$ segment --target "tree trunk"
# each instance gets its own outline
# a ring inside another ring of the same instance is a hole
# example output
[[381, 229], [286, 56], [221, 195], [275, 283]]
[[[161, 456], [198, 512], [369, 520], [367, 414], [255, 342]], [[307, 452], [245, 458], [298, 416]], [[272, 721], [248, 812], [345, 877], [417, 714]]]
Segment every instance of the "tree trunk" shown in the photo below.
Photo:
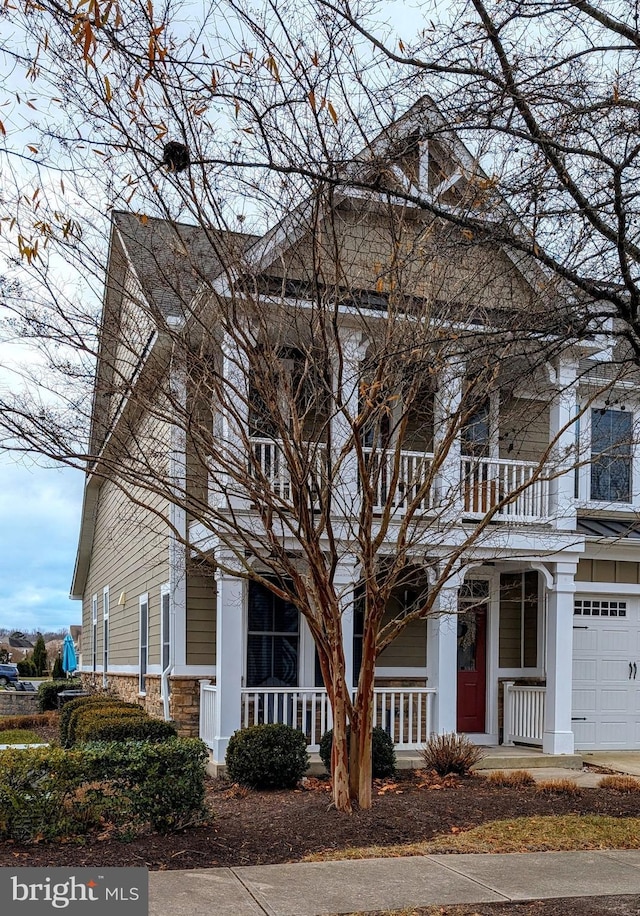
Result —
[[344, 689], [335, 689], [333, 697], [333, 737], [331, 762], [332, 792], [333, 802], [337, 810], [352, 814], [352, 809], [349, 779], [349, 751], [347, 745], [347, 712]]
[[357, 796], [359, 808], [367, 809], [372, 806], [372, 743], [374, 688], [375, 658], [372, 653], [369, 658], [364, 658], [360, 674], [356, 704], [358, 730], [356, 751], [358, 763], [357, 784]]

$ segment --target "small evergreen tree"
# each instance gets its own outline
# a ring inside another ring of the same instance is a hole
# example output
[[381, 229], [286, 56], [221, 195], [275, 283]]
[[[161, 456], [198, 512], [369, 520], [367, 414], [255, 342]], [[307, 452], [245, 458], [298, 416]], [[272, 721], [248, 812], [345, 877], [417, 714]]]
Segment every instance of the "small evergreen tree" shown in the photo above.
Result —
[[37, 639], [33, 651], [33, 661], [36, 668], [37, 676], [41, 677], [47, 669], [47, 652], [44, 639], [41, 633], [38, 633]]
[[65, 673], [63, 668], [60, 654], [58, 654], [54, 662], [52, 672], [52, 679], [56, 680], [65, 678]]

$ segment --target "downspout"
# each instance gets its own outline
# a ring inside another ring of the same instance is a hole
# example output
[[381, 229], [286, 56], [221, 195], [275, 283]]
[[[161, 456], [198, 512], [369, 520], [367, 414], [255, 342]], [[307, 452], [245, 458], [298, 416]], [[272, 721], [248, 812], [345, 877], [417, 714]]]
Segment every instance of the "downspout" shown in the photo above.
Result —
[[[177, 608], [181, 607], [186, 618], [186, 553], [187, 519], [183, 503], [186, 492], [186, 435], [183, 422], [173, 422], [171, 426], [170, 443], [169, 475], [175, 498], [169, 506], [169, 656], [166, 668], [162, 671], [161, 680], [164, 718], [167, 722], [170, 718], [169, 678], [176, 666]], [[174, 345], [170, 366], [170, 390], [177, 409], [185, 416], [186, 408], [186, 380], [182, 360], [176, 357]], [[184, 319], [170, 316], [167, 320], [170, 330], [176, 334], [184, 329]]]

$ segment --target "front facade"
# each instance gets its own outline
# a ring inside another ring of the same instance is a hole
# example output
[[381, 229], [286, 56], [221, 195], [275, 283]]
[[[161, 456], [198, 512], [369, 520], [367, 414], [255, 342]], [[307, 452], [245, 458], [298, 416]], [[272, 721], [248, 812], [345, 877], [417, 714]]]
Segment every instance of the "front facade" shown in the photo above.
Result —
[[[571, 754], [576, 749], [640, 747], [640, 707], [635, 699], [640, 650], [640, 530], [633, 525], [640, 505], [640, 451], [634, 431], [640, 417], [640, 391], [632, 374], [620, 369], [621, 351], [611, 340], [600, 338], [558, 346], [529, 374], [510, 369], [511, 382], [493, 390], [459, 426], [421, 501], [420, 511], [441, 533], [438, 551], [453, 550], [458, 539], [476, 531], [467, 552], [440, 587], [433, 612], [410, 623], [379, 656], [376, 667], [376, 718], [400, 748], [419, 748], [432, 732], [463, 732], [481, 744], [520, 743], [538, 745], [548, 753]], [[243, 725], [280, 720], [303, 729], [312, 748], [330, 724], [330, 711], [309, 626], [297, 609], [262, 584], [234, 572], [234, 556], [218, 537], [161, 488], [152, 497], [113, 462], [110, 476], [95, 469], [88, 476], [73, 594], [83, 601], [82, 672], [87, 680], [144, 704], [153, 714], [176, 719], [184, 734], [200, 734], [221, 762], [231, 733]], [[159, 303], [162, 320], [175, 321], [168, 290], [150, 275], [147, 252], [170, 235], [168, 227], [119, 213], [114, 220], [105, 314], [124, 328], [130, 319], [140, 337], [131, 354], [114, 352], [102, 362], [116, 367], [131, 387], [152, 379], [159, 336], [140, 319]], [[213, 505], [224, 491], [223, 472], [194, 458], [180, 421], [171, 422], [171, 410], [139, 409], [127, 419], [127, 397], [114, 398], [115, 384], [99, 369], [94, 422], [99, 454], [107, 452], [114, 438], [139, 452], [172, 483], [198, 489], [198, 498]], [[451, 406], [462, 399], [467, 376], [452, 361], [425, 397], [420, 423], [409, 415], [399, 461], [404, 495], [398, 498], [381, 553], [392, 552], [402, 524], [404, 504], [434, 461]], [[362, 655], [363, 614], [357, 554], [345, 536], [336, 573], [343, 608], [342, 627], [348, 681], [356, 686]], [[284, 500], [292, 487], [277, 438], [247, 411], [244, 444], [247, 461]], [[353, 214], [355, 203], [343, 208], [344, 232], [362, 274], [381, 259], [380, 226]], [[391, 597], [389, 614], [403, 614], [432, 583], [435, 567], [416, 546], [415, 579]], [[500, 295], [497, 282], [524, 289], [534, 281], [495, 249], [482, 293], [492, 301]], [[286, 222], [263, 240], [237, 236], [237, 244], [262, 260], [282, 264], [290, 239]], [[360, 380], [367, 336], [351, 316], [340, 330], [345, 364]], [[460, 179], [441, 162], [435, 178], [430, 170], [425, 180], [450, 195]], [[360, 485], [357, 473], [343, 480], [342, 504], [358, 508]], [[385, 469], [377, 475], [372, 507], [383, 515], [388, 499]], [[331, 419], [331, 441], [337, 449], [344, 434], [338, 414]], [[258, 515], [250, 500], [240, 500], [228, 510]], [[176, 367], [158, 357], [155, 367], [172, 374]], [[295, 338], [287, 341], [286, 358], [294, 362]], [[214, 568], [199, 561], [208, 554], [217, 556]], [[221, 422], [220, 437], [233, 434]], [[231, 367], [228, 385], [238, 384]]]

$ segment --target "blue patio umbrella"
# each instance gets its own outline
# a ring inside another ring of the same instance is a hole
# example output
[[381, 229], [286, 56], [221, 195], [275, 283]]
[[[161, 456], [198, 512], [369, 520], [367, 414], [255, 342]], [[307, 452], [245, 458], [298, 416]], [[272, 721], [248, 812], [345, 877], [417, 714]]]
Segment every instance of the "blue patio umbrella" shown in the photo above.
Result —
[[78, 667], [74, 644], [71, 636], [68, 634], [64, 636], [62, 651], [62, 666], [64, 671], [68, 674], [73, 673]]

